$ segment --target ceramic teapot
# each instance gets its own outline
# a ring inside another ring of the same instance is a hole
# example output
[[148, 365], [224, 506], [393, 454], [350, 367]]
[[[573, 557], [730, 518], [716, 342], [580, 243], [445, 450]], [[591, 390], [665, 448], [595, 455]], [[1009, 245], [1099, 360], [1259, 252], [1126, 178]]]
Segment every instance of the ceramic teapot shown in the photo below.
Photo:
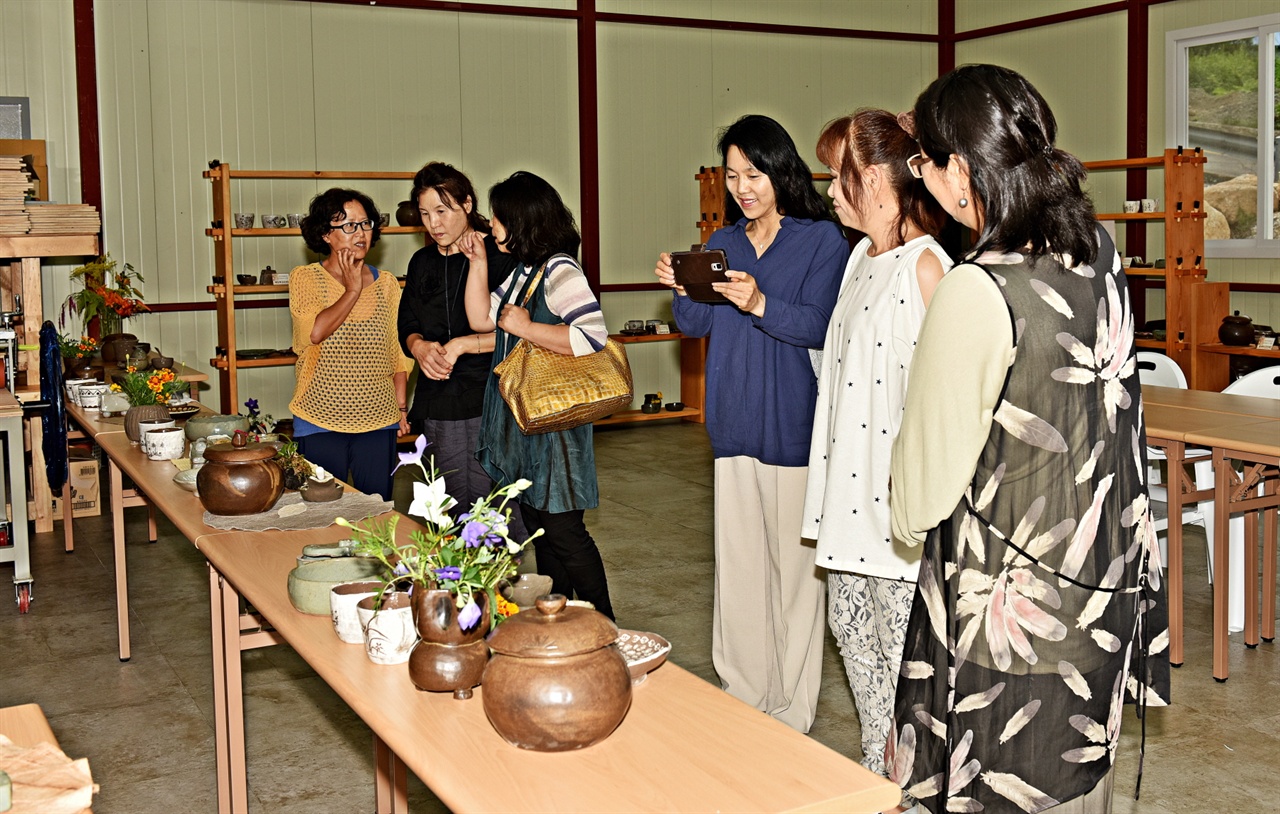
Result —
[[1235, 311], [1233, 315], [1226, 316], [1218, 330], [1219, 339], [1224, 345], [1233, 346], [1248, 346], [1254, 342], [1255, 331], [1250, 317], [1241, 315], [1239, 311]]
[[483, 673], [483, 706], [489, 721], [506, 741], [521, 748], [545, 752], [576, 750], [587, 747], [606, 739], [623, 720], [631, 703], [632, 684], [625, 660], [615, 645], [619, 633], [615, 624], [596, 610], [566, 605], [566, 596], [553, 594], [537, 598], [535, 608], [510, 617], [488, 637], [493, 654]]

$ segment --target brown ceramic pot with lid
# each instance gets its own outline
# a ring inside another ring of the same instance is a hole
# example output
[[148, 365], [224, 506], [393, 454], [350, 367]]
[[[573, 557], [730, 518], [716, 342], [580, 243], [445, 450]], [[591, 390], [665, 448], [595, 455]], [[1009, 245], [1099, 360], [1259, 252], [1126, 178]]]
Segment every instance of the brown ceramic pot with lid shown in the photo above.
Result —
[[619, 632], [615, 624], [597, 611], [566, 605], [566, 596], [554, 594], [538, 598], [534, 609], [511, 616], [490, 635], [489, 644], [494, 653], [483, 673], [483, 707], [492, 725], [503, 738], [517, 747], [538, 751], [565, 751], [586, 748], [607, 738], [625, 717], [631, 702], [632, 685], [625, 661], [615, 644]]
[[1235, 311], [1233, 315], [1225, 316], [1218, 330], [1219, 339], [1224, 345], [1233, 346], [1247, 346], [1254, 343], [1255, 332], [1251, 317], [1241, 315], [1239, 311]]
[[204, 454], [206, 462], [197, 476], [197, 493], [206, 510], [215, 514], [228, 515], [246, 515], [267, 511], [276, 503], [283, 491], [282, 471], [273, 460], [277, 451], [272, 444], [254, 443], [241, 447], [235, 447], [228, 443], [208, 445]]

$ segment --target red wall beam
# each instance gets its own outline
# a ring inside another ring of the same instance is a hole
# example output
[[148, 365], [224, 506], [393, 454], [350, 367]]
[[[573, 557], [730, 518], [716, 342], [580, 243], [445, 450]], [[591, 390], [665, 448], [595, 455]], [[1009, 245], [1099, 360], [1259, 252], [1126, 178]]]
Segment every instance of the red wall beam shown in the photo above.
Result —
[[938, 46], [938, 75], [941, 76], [956, 68], [955, 46], [956, 42], [955, 17], [955, 0], [937, 0], [937, 27], [939, 39]]
[[589, 285], [598, 292], [600, 280], [600, 231], [599, 152], [597, 33], [595, 0], [578, 0], [577, 45], [580, 189], [580, 227], [583, 235], [582, 262]]
[[96, 54], [93, 0], [73, 0], [73, 32], [75, 72], [77, 88], [77, 118], [81, 180], [81, 202], [102, 209], [102, 196], [98, 102], [96, 82]]

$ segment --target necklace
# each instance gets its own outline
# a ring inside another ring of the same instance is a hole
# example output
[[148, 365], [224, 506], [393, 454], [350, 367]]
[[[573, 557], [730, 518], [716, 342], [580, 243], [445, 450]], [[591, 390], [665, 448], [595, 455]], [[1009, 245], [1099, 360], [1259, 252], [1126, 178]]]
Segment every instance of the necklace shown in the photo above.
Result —
[[450, 255], [446, 253], [443, 259], [444, 263], [444, 276], [443, 281], [446, 304], [446, 326], [448, 337], [447, 341], [455, 337], [452, 332], [452, 315], [454, 298], [457, 294], [461, 287], [465, 274], [460, 275], [458, 283], [456, 284], [452, 293], [450, 292], [449, 277], [449, 263]]
[[749, 241], [757, 248], [758, 252], [762, 254], [771, 243], [776, 236], [777, 230], [767, 236], [763, 236], [758, 240], [754, 239], [751, 235], [762, 230], [764, 227], [758, 226], [758, 221], [751, 222], [751, 228], [749, 236]]

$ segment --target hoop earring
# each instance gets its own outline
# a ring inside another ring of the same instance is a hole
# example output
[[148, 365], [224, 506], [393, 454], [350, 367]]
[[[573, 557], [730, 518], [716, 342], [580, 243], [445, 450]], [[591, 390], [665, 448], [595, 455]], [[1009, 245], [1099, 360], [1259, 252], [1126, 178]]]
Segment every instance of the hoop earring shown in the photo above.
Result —
[[963, 208], [967, 207], [969, 202], [966, 197], [962, 197], [957, 201], [959, 208]]

